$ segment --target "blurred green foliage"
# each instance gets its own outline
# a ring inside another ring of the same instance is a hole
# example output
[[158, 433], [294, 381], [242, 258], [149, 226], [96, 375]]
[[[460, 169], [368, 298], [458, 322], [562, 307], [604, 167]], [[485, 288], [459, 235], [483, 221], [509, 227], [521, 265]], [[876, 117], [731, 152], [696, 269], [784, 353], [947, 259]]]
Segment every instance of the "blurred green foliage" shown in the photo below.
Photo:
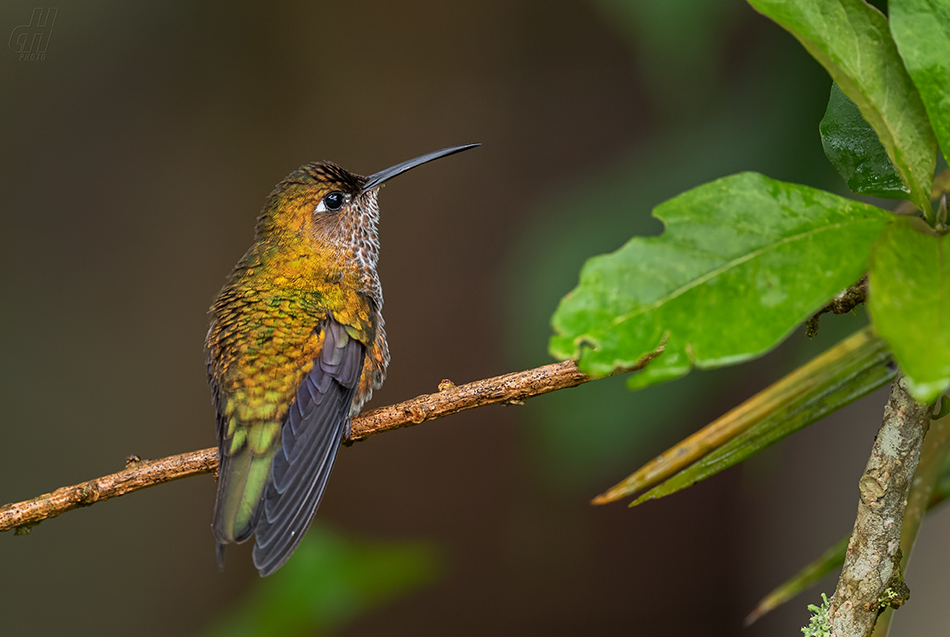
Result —
[[285, 637], [321, 635], [374, 607], [384, 604], [436, 580], [441, 570], [440, 555], [433, 545], [422, 542], [374, 542], [350, 539], [319, 526], [312, 526], [291, 559], [280, 571], [255, 583], [249, 592], [221, 617], [217, 623], [204, 633], [208, 637], [261, 637], [275, 635]]
[[738, 16], [747, 11], [747, 7], [742, 3], [725, 0], [666, 0], [662, 2], [645, 2], [634, 0], [593, 0], [593, 5], [603, 13], [607, 22], [621, 34], [632, 49], [644, 78], [654, 90], [652, 92], [658, 104], [663, 103], [679, 116], [690, 111], [690, 104], [681, 102], [693, 96], [715, 97], [718, 60], [730, 31]]

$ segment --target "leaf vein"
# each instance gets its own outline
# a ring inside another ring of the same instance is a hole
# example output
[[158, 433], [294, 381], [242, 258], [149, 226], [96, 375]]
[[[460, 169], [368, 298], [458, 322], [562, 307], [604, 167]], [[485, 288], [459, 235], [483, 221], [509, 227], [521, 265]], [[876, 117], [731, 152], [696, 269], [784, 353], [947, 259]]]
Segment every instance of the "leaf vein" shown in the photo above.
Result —
[[746, 254], [726, 262], [721, 266], [710, 271], [685, 284], [677, 289], [651, 303], [642, 306], [631, 312], [616, 317], [610, 324], [614, 326], [618, 325], [653, 310], [734, 267], [738, 266], [782, 245], [813, 236], [819, 233], [839, 228], [851, 222], [841, 222], [834, 224], [812, 229], [763, 246]]

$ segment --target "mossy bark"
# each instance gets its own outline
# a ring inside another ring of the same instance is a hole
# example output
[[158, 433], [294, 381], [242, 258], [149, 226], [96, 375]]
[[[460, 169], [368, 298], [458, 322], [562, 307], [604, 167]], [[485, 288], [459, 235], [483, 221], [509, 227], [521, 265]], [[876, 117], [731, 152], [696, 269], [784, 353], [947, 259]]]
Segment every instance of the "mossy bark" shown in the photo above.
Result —
[[831, 606], [832, 634], [836, 637], [866, 637], [872, 633], [877, 617], [886, 605], [892, 606], [898, 601], [893, 594], [899, 587], [901, 603], [909, 597], [909, 592], [900, 574], [900, 543], [903, 518], [924, 438], [931, 419], [931, 408], [918, 404], [907, 392], [903, 377], [899, 375], [892, 385], [890, 398], [866, 468], [859, 482], [860, 496], [857, 515], [845, 562]]

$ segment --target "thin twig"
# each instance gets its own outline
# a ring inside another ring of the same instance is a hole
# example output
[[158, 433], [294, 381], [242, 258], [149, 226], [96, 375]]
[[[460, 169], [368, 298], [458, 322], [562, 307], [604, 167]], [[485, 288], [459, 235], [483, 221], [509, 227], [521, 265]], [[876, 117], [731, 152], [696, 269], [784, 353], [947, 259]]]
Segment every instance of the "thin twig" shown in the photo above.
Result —
[[916, 402], [904, 388], [903, 376], [899, 374], [892, 385], [890, 398], [866, 468], [859, 482], [860, 497], [856, 519], [845, 561], [831, 605], [832, 633], [835, 637], [868, 637], [872, 632], [878, 616], [887, 606], [900, 607], [909, 597], [909, 590], [903, 580], [901, 569], [902, 554], [900, 549], [902, 522], [925, 434], [930, 423], [931, 409]]
[[[356, 442], [385, 431], [414, 425], [476, 407], [500, 403], [511, 405], [522, 404], [525, 399], [561, 389], [575, 387], [594, 379], [577, 369], [575, 361], [567, 361], [456, 386], [448, 380], [443, 380], [437, 393], [422, 396], [400, 403], [376, 409], [353, 418], [351, 442]], [[214, 472], [218, 465], [217, 448], [210, 448], [155, 460], [140, 460], [131, 457], [125, 470], [55, 491], [23, 502], [8, 504], [0, 508], [0, 532], [16, 529], [18, 533], [25, 533], [33, 525], [71, 510], [159, 484], [191, 476]], [[623, 373], [640, 369], [662, 352], [662, 345], [631, 368], [619, 369], [614, 373]]]
[[27, 533], [30, 527], [43, 520], [77, 508], [91, 505], [104, 500], [155, 485], [190, 476], [210, 473], [218, 467], [217, 448], [212, 448], [168, 457], [158, 460], [131, 461], [123, 471], [57, 490], [26, 501], [3, 506], [0, 510], [0, 532], [15, 528], [18, 534]]
[[868, 276], [866, 273], [858, 282], [839, 293], [824, 307], [806, 321], [806, 335], [811, 339], [818, 333], [820, 315], [831, 312], [837, 315], [848, 313], [853, 310], [859, 305], [865, 302], [867, 296], [868, 282]]
[[424, 395], [397, 404], [379, 408], [354, 418], [350, 442], [357, 442], [384, 431], [410, 426], [480, 406], [499, 403], [520, 405], [525, 399], [560, 389], [574, 387], [593, 379], [578, 370], [574, 361], [567, 361], [457, 386], [447, 380], [443, 380], [438, 393]]

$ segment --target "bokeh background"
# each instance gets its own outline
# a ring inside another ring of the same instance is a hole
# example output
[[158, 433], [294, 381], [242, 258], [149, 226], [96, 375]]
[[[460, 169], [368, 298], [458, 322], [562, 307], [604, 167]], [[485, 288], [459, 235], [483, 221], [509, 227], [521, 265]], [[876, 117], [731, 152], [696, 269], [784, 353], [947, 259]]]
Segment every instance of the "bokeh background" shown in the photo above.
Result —
[[[303, 162], [327, 158], [364, 175], [429, 150], [478, 140], [482, 148], [413, 171], [383, 189], [381, 269], [393, 362], [373, 407], [434, 391], [443, 377], [459, 383], [547, 363], [548, 318], [589, 256], [616, 249], [632, 235], [660, 233], [650, 208], [687, 188], [744, 169], [844, 193], [844, 186], [823, 157], [817, 130], [831, 81], [791, 37], [738, 0], [486, 0], [479, 2], [83, 2], [62, 0], [44, 61], [20, 62], [11, 48], [0, 50], [0, 502], [20, 500], [120, 469], [129, 453], [152, 459], [215, 444], [202, 350], [207, 307], [252, 239], [254, 220], [272, 186]], [[251, 566], [248, 546], [232, 549], [224, 573], [216, 569], [209, 523], [215, 485], [210, 475], [179, 481], [46, 521], [25, 537], [0, 536], [0, 634], [183, 635], [750, 635], [797, 634], [820, 590], [832, 593], [835, 578], [745, 630], [741, 620], [761, 597], [851, 529], [860, 475], [887, 396], [877, 393], [712, 480], [646, 507], [591, 507], [586, 502], [648, 459], [866, 322], [861, 314], [823, 318], [820, 336], [810, 343], [801, 332], [760, 361], [631, 394], [614, 378], [507, 407], [488, 407], [373, 438], [342, 451], [315, 526], [288, 568], [262, 583]], [[944, 634], [950, 626], [942, 576], [950, 557], [945, 541], [950, 513], [928, 517], [907, 576], [914, 598], [895, 618], [893, 635]], [[12, 0], [0, 4], [0, 36], [28, 22], [36, 3]]]

